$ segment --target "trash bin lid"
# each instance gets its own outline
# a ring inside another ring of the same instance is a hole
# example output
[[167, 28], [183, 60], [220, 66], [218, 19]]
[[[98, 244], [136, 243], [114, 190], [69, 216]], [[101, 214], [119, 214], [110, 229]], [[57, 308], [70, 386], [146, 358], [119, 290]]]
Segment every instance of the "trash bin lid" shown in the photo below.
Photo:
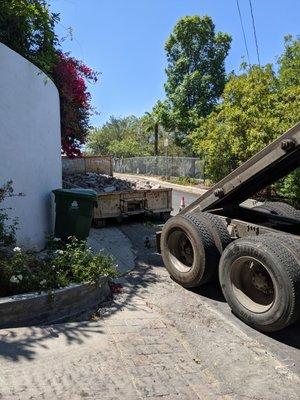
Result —
[[70, 197], [74, 199], [78, 199], [79, 198], [83, 199], [87, 199], [95, 201], [97, 200], [97, 192], [91, 189], [85, 189], [78, 188], [74, 189], [56, 189], [51, 192], [53, 192], [55, 196]]

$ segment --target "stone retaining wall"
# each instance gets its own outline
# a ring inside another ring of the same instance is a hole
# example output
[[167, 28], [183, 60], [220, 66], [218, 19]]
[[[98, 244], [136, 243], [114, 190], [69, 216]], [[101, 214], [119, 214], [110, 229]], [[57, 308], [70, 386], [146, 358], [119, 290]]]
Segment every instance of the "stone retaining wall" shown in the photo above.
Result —
[[17, 295], [9, 297], [0, 298], [0, 328], [7, 328], [34, 325], [57, 322], [78, 314], [92, 307], [96, 306], [107, 298], [110, 294], [110, 290], [107, 278], [102, 278], [98, 285], [82, 284], [71, 285], [65, 288], [55, 290], [50, 294], [46, 293], [38, 294], [36, 293]]

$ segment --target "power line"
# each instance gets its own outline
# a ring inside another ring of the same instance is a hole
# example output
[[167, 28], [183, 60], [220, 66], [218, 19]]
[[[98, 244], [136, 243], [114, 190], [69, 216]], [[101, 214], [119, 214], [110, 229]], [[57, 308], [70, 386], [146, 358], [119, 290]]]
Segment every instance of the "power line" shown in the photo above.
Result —
[[245, 31], [244, 27], [241, 13], [239, 4], [239, 0], [236, 0], [236, 2], [238, 10], [241, 26], [244, 40], [245, 47], [247, 55], [249, 66], [251, 66], [250, 58], [248, 48], [246, 37]]
[[255, 22], [253, 11], [252, 2], [253, 1], [249, 0], [249, 2], [251, 13], [253, 29], [255, 41], [257, 57], [258, 61], [258, 65], [260, 66], [260, 60], [258, 44], [256, 31]]

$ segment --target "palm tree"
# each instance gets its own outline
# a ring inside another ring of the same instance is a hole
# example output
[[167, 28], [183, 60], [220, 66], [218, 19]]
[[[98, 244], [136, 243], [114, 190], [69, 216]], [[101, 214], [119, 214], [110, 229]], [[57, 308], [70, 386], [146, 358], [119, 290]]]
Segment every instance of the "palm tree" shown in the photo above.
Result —
[[159, 140], [159, 122], [157, 116], [153, 113], [146, 112], [145, 114], [147, 117], [147, 119], [145, 121], [145, 126], [146, 124], [145, 130], [148, 132], [154, 132], [154, 156], [158, 156], [159, 150], [158, 146]]

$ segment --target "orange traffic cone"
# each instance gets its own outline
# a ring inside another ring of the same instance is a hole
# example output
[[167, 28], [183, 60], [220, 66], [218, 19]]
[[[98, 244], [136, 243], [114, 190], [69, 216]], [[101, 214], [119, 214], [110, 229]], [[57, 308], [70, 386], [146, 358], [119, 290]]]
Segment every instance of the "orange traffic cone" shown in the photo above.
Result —
[[183, 195], [181, 199], [179, 211], [182, 211], [185, 207], [185, 199]]

